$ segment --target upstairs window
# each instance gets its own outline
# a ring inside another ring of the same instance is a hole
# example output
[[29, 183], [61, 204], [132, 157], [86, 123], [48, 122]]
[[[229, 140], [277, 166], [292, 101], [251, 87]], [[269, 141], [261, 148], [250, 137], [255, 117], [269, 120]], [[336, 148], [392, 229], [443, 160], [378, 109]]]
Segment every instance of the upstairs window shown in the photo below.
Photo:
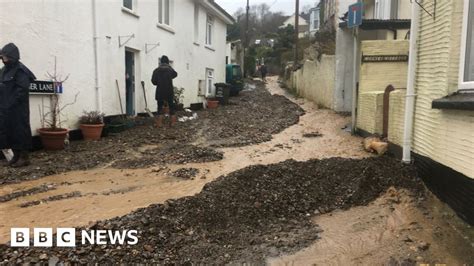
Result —
[[459, 81], [459, 87], [462, 89], [474, 89], [474, 0], [465, 0], [464, 4], [463, 25], [461, 51]]
[[211, 46], [212, 46], [213, 42], [213, 35], [214, 21], [213, 17], [212, 17], [208, 15], [207, 18], [206, 35], [206, 45]]
[[195, 4], [194, 9], [194, 42], [197, 43], [198, 43], [199, 39], [199, 6], [196, 2]]
[[123, 7], [124, 7], [130, 10], [133, 10], [133, 0], [123, 0]]
[[171, 10], [172, 1], [170, 0], [159, 0], [158, 5], [158, 20], [159, 24], [162, 24], [170, 26], [171, 24], [171, 18], [170, 14], [171, 14], [170, 10]]

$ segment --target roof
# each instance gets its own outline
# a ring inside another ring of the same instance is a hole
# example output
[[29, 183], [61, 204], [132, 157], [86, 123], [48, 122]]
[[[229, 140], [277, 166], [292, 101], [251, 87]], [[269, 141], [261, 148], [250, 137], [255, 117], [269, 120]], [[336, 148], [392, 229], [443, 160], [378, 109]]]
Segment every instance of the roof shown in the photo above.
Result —
[[213, 7], [226, 19], [226, 23], [230, 24], [235, 23], [235, 21], [234, 17], [229, 14], [229, 13], [213, 0], [209, 0], [205, 1], [205, 0], [202, 2], [207, 2]]
[[300, 18], [301, 16], [304, 20], [309, 21], [310, 19], [310, 15], [309, 11], [308, 13], [301, 12], [303, 13], [300, 13]]
[[[386, 29], [387, 30], [406, 29], [410, 29], [411, 21], [410, 19], [389, 19], [385, 20], [379, 19], [364, 19], [363, 18], [362, 23], [359, 27], [360, 29], [365, 30], [382, 30]], [[343, 22], [339, 23], [339, 28], [347, 28], [347, 22]]]

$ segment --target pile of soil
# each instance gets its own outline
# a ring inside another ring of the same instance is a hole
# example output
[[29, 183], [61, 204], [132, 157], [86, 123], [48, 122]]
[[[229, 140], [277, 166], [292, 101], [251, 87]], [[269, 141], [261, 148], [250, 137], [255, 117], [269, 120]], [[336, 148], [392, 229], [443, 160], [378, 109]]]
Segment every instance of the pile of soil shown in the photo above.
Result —
[[406, 188], [416, 194], [424, 194], [424, 189], [413, 168], [388, 157], [353, 159], [334, 158], [301, 162], [290, 160], [278, 164], [251, 166], [221, 177], [205, 186], [198, 195], [168, 201], [164, 204], [152, 205], [124, 216], [97, 223], [91, 228], [115, 230], [134, 229], [139, 231], [138, 244], [133, 246], [79, 246], [74, 249], [58, 248], [41, 249], [37, 248], [11, 248], [6, 245], [0, 245], [1, 261], [21, 263], [52, 260], [65, 262], [132, 263], [203, 263], [221, 264], [245, 262], [262, 263], [266, 257], [294, 252], [308, 246], [318, 238], [319, 228], [311, 222], [312, 216], [337, 209], [344, 209], [369, 203], [390, 187]]
[[136, 158], [129, 158], [117, 161], [112, 165], [114, 168], [123, 169], [135, 169], [146, 168], [162, 164], [175, 164], [198, 163], [218, 161], [223, 159], [223, 153], [210, 148], [202, 147], [191, 145], [176, 144], [174, 145], [170, 145], [166, 147], [147, 150], [142, 152], [140, 156]]
[[324, 135], [320, 133], [316, 131], [316, 132], [307, 133], [303, 134], [303, 137], [308, 138], [314, 138], [321, 137]]
[[210, 112], [200, 114], [200, 118], [209, 119], [210, 123], [207, 130], [203, 134], [212, 147], [232, 147], [250, 145], [272, 140], [272, 135], [280, 132], [286, 128], [299, 122], [299, 117], [304, 114], [304, 110], [297, 105], [281, 95], [272, 95], [267, 91], [262, 88], [262, 83], [257, 83], [256, 89], [242, 94], [242, 96], [231, 100], [233, 104], [224, 106]]
[[[255, 82], [255, 89], [241, 92], [239, 96], [230, 98], [231, 104], [222, 106], [217, 109], [197, 111], [198, 119], [177, 124], [174, 128], [154, 129], [152, 120], [144, 121], [141, 125], [118, 134], [112, 134], [96, 142], [74, 141], [64, 151], [52, 152], [39, 151], [31, 154], [32, 165], [24, 168], [16, 169], [5, 167], [0, 167], [0, 184], [12, 183], [77, 170], [85, 170], [100, 166], [105, 166], [115, 162], [114, 167], [123, 168], [140, 168], [152, 166], [158, 163], [174, 163], [201, 162], [211, 160], [220, 160], [218, 153], [203, 149], [209, 146], [221, 147], [228, 146], [243, 146], [270, 140], [272, 135], [299, 121], [299, 116], [305, 113], [300, 107], [284, 97], [271, 95], [264, 87], [263, 83]], [[164, 148], [164, 156], [156, 156], [156, 151], [144, 153], [137, 157], [138, 149], [147, 145], [160, 145]], [[183, 155], [173, 151], [182, 147], [186, 150]], [[199, 140], [201, 144], [197, 146], [187, 146]]]
[[199, 169], [195, 168], [182, 168], [177, 170], [172, 173], [172, 176], [185, 179], [189, 179], [193, 178], [199, 173]]
[[20, 205], [21, 208], [26, 208], [28, 207], [37, 205], [53, 201], [57, 201], [71, 198], [80, 197], [82, 196], [81, 192], [77, 191], [76, 191], [68, 193], [52, 196], [46, 198], [41, 200], [32, 201], [21, 204]]
[[54, 184], [42, 184], [42, 185], [25, 190], [23, 190], [4, 195], [0, 196], [0, 202], [5, 202], [10, 201], [14, 199], [20, 198], [25, 196], [37, 194], [56, 189], [56, 185]]

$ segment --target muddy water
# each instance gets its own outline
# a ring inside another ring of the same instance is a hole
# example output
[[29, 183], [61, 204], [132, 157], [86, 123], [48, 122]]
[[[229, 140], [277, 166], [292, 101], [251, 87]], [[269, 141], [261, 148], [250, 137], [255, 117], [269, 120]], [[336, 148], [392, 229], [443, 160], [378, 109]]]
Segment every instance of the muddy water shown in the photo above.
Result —
[[[355, 207], [345, 211], [339, 211], [314, 217], [314, 221], [322, 228], [321, 238], [311, 246], [295, 254], [269, 259], [267, 264], [274, 265], [386, 265], [392, 258], [399, 262], [410, 259], [418, 264], [429, 263], [436, 263], [450, 265], [471, 265], [474, 261], [474, 230], [459, 219], [449, 207], [430, 194], [427, 200], [421, 203], [410, 197], [406, 191], [391, 189], [386, 194], [367, 206]], [[420, 243], [428, 243], [427, 247]]]
[[[0, 244], [9, 241], [10, 227], [64, 227], [83, 226], [95, 221], [123, 215], [135, 209], [155, 203], [161, 203], [169, 199], [197, 194], [206, 183], [220, 176], [250, 165], [275, 163], [289, 159], [306, 160], [313, 158], [344, 157], [360, 158], [369, 155], [362, 150], [360, 138], [354, 137], [340, 129], [349, 123], [349, 118], [340, 116], [329, 110], [320, 110], [313, 104], [302, 99], [296, 100], [307, 113], [301, 118], [299, 123], [274, 136], [271, 141], [252, 146], [220, 149], [224, 154], [224, 159], [216, 162], [180, 165], [166, 165], [166, 169], [156, 168], [132, 170], [120, 170], [109, 168], [67, 173], [0, 187], [0, 197], [15, 192], [29, 189], [47, 184], [56, 188], [45, 192], [20, 197], [0, 204]], [[183, 180], [172, 176], [171, 172], [183, 167], [192, 167], [201, 170], [193, 180]], [[269, 78], [268, 89], [272, 94], [286, 94], [276, 83], [276, 78]], [[45, 201], [48, 197], [67, 194], [74, 193], [75, 197], [59, 200]], [[322, 133], [322, 137], [307, 138], [302, 135], [316, 132]], [[42, 201], [42, 203], [24, 208], [19, 205]]]

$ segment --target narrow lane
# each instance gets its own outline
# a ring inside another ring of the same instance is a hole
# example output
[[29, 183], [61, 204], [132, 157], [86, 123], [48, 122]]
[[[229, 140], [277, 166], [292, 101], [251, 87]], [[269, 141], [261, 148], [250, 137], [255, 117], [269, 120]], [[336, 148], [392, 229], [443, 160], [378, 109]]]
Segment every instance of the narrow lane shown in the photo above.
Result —
[[[162, 203], [167, 200], [193, 195], [199, 192], [205, 184], [234, 171], [255, 164], [270, 164], [292, 159], [303, 161], [314, 158], [344, 157], [353, 158], [361, 158], [369, 155], [363, 151], [360, 138], [352, 136], [341, 129], [348, 123], [350, 118], [341, 116], [330, 110], [319, 109], [314, 104], [303, 99], [295, 99], [278, 86], [277, 77], [270, 77], [266, 88], [273, 94], [284, 95], [301, 106], [306, 112], [298, 123], [273, 136], [272, 140], [261, 144], [242, 147], [218, 149], [224, 153], [223, 161], [200, 163], [190, 163], [183, 165], [168, 165], [144, 169], [124, 169], [102, 168], [85, 171], [79, 171], [46, 177], [40, 179], [0, 187], [0, 197], [16, 192], [49, 185], [51, 189], [44, 192], [18, 197], [12, 200], [0, 203], [0, 213], [6, 213], [10, 215], [0, 217], [0, 244], [9, 241], [10, 227], [71, 227], [86, 226], [92, 222], [123, 215], [141, 207], [156, 203]], [[173, 176], [172, 172], [182, 168], [196, 168], [200, 173], [193, 179], [181, 179]], [[38, 203], [54, 196], [64, 197], [64, 199]], [[322, 135], [314, 138], [313, 133], [319, 133]], [[311, 137], [303, 137], [307, 133]]]

